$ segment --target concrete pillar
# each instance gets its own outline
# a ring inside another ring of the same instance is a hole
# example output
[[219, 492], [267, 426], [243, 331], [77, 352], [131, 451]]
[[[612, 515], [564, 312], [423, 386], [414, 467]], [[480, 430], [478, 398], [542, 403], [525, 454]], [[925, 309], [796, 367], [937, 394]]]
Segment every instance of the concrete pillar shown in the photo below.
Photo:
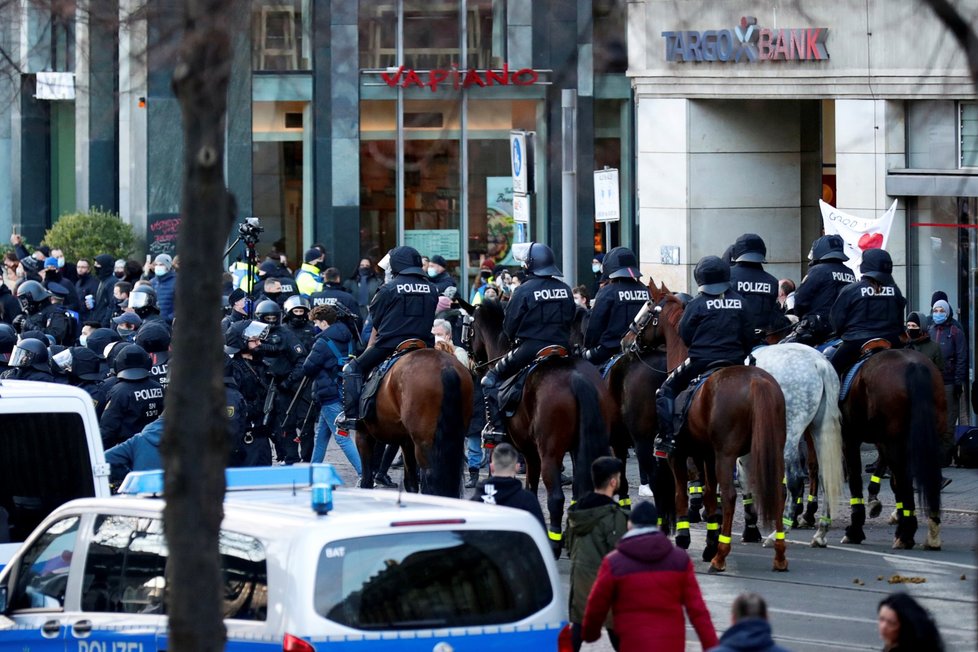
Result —
[[144, 18], [135, 19], [141, 0], [120, 0], [119, 61], [118, 187], [119, 197], [119, 213], [122, 220], [132, 225], [138, 239], [145, 239], [147, 211], [147, 108], [145, 104], [147, 93], [146, 49], [147, 45], [147, 24]]
[[[238, 212], [238, 225], [246, 217], [253, 215], [253, 185], [252, 118], [253, 104], [252, 81], [252, 49], [250, 24], [251, 12], [240, 12], [237, 18], [238, 24], [232, 33], [232, 52], [231, 75], [228, 91], [226, 158], [226, 173], [229, 190], [235, 198]], [[237, 237], [236, 229], [232, 229], [230, 240]]]
[[329, 74], [328, 100], [332, 124], [329, 136], [329, 158], [323, 160], [331, 170], [331, 211], [324, 213], [316, 212], [316, 233], [326, 232], [335, 245], [329, 249], [335, 258], [329, 263], [339, 268], [344, 275], [355, 268], [360, 258], [357, 247], [341, 246], [349, 241], [349, 234], [359, 234], [360, 220], [359, 76], [358, 4], [342, 0], [332, 0], [330, 15], [330, 58], [328, 66], [322, 66]]

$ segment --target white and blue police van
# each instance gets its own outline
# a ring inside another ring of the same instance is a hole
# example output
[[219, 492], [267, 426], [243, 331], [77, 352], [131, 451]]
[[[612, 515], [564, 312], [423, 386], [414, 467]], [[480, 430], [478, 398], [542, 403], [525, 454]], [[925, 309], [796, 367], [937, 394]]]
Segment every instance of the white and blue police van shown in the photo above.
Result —
[[91, 396], [82, 390], [68, 385], [32, 381], [2, 380], [0, 384], [0, 569], [4, 566], [32, 531], [54, 510], [69, 500], [86, 497], [106, 497], [110, 496], [109, 465], [105, 462], [98, 422]]
[[[467, 501], [390, 492], [336, 489], [341, 482], [331, 465], [319, 464], [228, 470], [223, 520], [219, 542], [223, 582], [226, 651], [341, 652], [384, 650], [451, 652], [498, 650], [571, 650], [571, 635], [557, 570], [544, 530], [529, 512]], [[166, 583], [168, 551], [163, 528], [162, 471], [130, 473], [116, 497], [73, 500], [57, 509], [38, 526], [0, 575], [0, 649], [37, 652], [153, 652], [167, 649]]]

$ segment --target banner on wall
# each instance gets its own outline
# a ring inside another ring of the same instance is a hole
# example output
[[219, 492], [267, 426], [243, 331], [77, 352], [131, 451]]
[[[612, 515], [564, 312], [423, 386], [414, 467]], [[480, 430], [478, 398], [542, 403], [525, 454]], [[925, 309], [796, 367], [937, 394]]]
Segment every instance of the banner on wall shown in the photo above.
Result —
[[838, 234], [845, 241], [845, 252], [849, 259], [845, 264], [853, 270], [858, 278], [862, 255], [865, 250], [876, 248], [886, 249], [890, 231], [897, 206], [897, 200], [878, 218], [867, 218], [854, 216], [839, 210], [823, 201], [819, 200], [823, 223], [823, 230], [826, 235]]

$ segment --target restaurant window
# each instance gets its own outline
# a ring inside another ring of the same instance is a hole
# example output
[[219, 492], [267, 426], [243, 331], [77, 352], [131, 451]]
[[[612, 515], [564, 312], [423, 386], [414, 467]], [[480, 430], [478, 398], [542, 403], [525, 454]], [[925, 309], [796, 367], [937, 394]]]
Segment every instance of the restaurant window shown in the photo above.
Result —
[[311, 69], [312, 56], [311, 51], [311, 0], [255, 0], [252, 5], [252, 67], [255, 71], [270, 72], [306, 71]]

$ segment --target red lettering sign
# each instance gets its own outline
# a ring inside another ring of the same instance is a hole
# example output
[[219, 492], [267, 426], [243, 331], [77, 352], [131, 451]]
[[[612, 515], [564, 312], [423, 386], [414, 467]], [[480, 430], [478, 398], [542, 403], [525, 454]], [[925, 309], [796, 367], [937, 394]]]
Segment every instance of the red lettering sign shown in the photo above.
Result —
[[385, 84], [392, 88], [407, 88], [412, 87], [427, 88], [433, 92], [448, 84], [449, 79], [454, 90], [465, 88], [503, 86], [528, 86], [539, 82], [539, 72], [530, 68], [524, 68], [511, 72], [507, 63], [500, 70], [481, 70], [473, 69], [461, 70], [454, 66], [450, 69], [435, 69], [424, 72], [402, 66], [393, 73], [385, 71], [379, 73]]

